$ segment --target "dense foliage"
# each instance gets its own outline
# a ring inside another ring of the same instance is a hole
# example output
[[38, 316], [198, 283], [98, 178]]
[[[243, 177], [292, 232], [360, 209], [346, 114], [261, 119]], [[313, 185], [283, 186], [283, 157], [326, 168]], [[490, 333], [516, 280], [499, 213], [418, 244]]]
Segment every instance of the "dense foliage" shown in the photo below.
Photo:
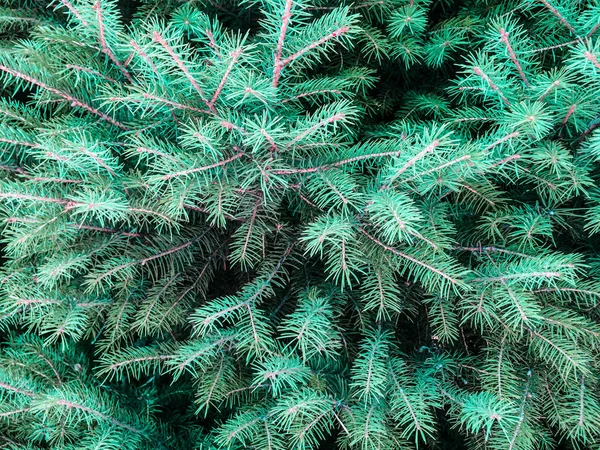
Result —
[[379, 449], [424, 448], [509, 449], [600, 448], [599, 336], [600, 268], [600, 3], [594, 0], [241, 0], [146, 0], [133, 3], [108, 0], [0, 0], [0, 209], [3, 257], [0, 292], [0, 447], [10, 449]]

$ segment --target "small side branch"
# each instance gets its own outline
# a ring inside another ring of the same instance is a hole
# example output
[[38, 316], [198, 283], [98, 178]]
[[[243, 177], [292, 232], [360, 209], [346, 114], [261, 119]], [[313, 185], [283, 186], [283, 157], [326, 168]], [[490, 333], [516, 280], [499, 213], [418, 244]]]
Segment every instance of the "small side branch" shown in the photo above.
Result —
[[88, 22], [84, 19], [71, 3], [66, 0], [59, 0], [61, 4], [63, 4], [85, 27], [89, 26]]
[[99, 38], [102, 50], [102, 51], [119, 69], [131, 84], [133, 81], [130, 74], [116, 57], [108, 45], [106, 40], [105, 33], [105, 29], [100, 1], [96, 1], [93, 8], [96, 12], [96, 16], [98, 21], [100, 37]]
[[292, 62], [307, 52], [316, 48], [328, 41], [332, 39], [336, 38], [346, 33], [350, 30], [350, 27], [346, 26], [338, 29], [327, 35], [315, 42], [307, 46], [295, 53], [291, 55], [281, 62], [281, 66], [283, 67]]
[[577, 35], [576, 31], [572, 25], [566, 20], [562, 14], [546, 0], [540, 0], [543, 5], [556, 17], [558, 18], [558, 20], [574, 34]]
[[584, 57], [589, 61], [598, 69], [600, 69], [600, 63], [597, 58], [593, 53], [589, 51], [585, 51], [584, 53]]
[[459, 285], [460, 284], [459, 280], [453, 278], [447, 274], [440, 270], [424, 262], [419, 260], [396, 249], [388, 246], [370, 234], [362, 228], [359, 228], [359, 231], [363, 234], [370, 240], [379, 246], [388, 251], [402, 258], [412, 262], [426, 269], [427, 269], [445, 279], [455, 285]]
[[283, 45], [287, 31], [288, 26], [291, 18], [291, 9], [293, 4], [293, 0], [287, 0], [285, 5], [279, 37], [276, 49], [274, 61], [273, 84], [274, 87], [277, 87], [283, 66], [281, 62]]
[[527, 87], [530, 87], [530, 84], [521, 66], [511, 45], [508, 39], [508, 33], [505, 29], [501, 28], [500, 31], [501, 37], [501, 41], [506, 47], [510, 58], [513, 63], [516, 67], [519, 74], [522, 79]]
[[178, 67], [190, 82], [195, 90], [196, 90], [204, 102], [212, 112], [215, 112], [214, 109], [208, 100], [206, 100], [206, 97], [202, 89], [197, 81], [193, 76], [185, 64], [168, 43], [161, 35], [161, 34], [156, 31], [153, 34], [153, 41], [159, 43], [165, 50], [173, 60]]
[[497, 92], [505, 105], [510, 106], [510, 102], [508, 100], [503, 94], [497, 85], [491, 80], [487, 74], [485, 74], [481, 68], [476, 66], [472, 68], [475, 74], [482, 78], [488, 85], [493, 91]]
[[232, 58], [228, 67], [225, 73], [222, 78], [222, 79], [209, 104], [212, 108], [213, 107], [225, 84], [230, 74], [233, 67], [237, 61], [242, 51], [241, 49], [237, 49], [236, 51], [232, 52], [231, 56]]
[[244, 153], [240, 151], [231, 157], [227, 159], [210, 165], [197, 168], [191, 169], [171, 174], [164, 175], [162, 178], [164, 180], [168, 180], [176, 177], [189, 175], [190, 174], [204, 171], [212, 169], [221, 166], [225, 165], [233, 161], [242, 157]]
[[402, 150], [384, 152], [357, 156], [336, 162], [315, 167], [294, 169], [284, 169], [271, 171], [273, 174], [282, 175], [286, 175], [310, 173], [327, 170], [347, 164], [353, 163], [372, 158], [392, 156], [399, 156], [402, 152]]
[[153, 62], [146, 53], [134, 39], [130, 40], [130, 44], [135, 50], [151, 67], [155, 75], [158, 75], [158, 71], [154, 63]]
[[71, 106], [76, 106], [86, 110], [98, 116], [104, 120], [122, 129], [127, 130], [126, 126], [104, 113], [103, 113], [69, 94], [52, 87], [41, 81], [20, 72], [14, 70], [0, 64], [0, 70], [50, 92], [72, 103]]

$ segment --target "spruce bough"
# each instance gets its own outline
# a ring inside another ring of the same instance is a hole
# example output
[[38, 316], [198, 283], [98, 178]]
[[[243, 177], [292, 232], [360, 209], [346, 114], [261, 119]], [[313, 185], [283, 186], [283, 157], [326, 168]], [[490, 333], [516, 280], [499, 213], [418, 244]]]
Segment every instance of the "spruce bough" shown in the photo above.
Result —
[[0, 293], [0, 447], [11, 449], [398, 449], [409, 448], [540, 449], [597, 448], [600, 444], [599, 337], [600, 119], [600, 5], [594, 1], [563, 0], [487, 1], [355, 0], [142, 1], [131, 4], [109, 0], [2, 0], [0, 10], [0, 207], [3, 253]]

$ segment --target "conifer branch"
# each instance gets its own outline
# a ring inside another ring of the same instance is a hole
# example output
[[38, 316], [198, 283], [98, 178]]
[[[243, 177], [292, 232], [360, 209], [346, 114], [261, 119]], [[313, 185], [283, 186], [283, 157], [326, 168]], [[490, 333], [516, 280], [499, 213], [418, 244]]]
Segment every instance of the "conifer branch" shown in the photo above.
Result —
[[494, 91], [498, 94], [505, 105], [509, 106], [511, 105], [509, 101], [505, 96], [500, 89], [489, 77], [480, 67], [476, 66], [472, 68], [472, 69], [475, 74], [482, 78], [483, 81]]
[[209, 103], [210, 107], [214, 106], [214, 105], [222, 90], [230, 74], [233, 67], [236, 63], [242, 52], [241, 48], [234, 51], [230, 53], [231, 60], [222, 78], [220, 83], [213, 96]]
[[441, 141], [436, 139], [432, 143], [428, 145], [416, 155], [412, 158], [403, 166], [395, 172], [388, 182], [388, 185], [390, 185], [401, 175], [407, 170], [411, 167], [415, 165], [415, 163], [421, 159], [426, 155], [434, 151], [436, 147], [440, 146]]
[[472, 155], [464, 155], [460, 157], [447, 162], [410, 177], [403, 180], [405, 182], [409, 182], [414, 180], [420, 177], [433, 173], [438, 172], [446, 168], [454, 165], [464, 161], [470, 160], [472, 157]]
[[[282, 450], [288, 447], [398, 450], [412, 440], [417, 446], [534, 448], [543, 439], [583, 448], [599, 440], [600, 400], [597, 395], [600, 286], [593, 233], [600, 232], [598, 174], [600, 162], [600, 105], [593, 90], [600, 82], [598, 5], [590, 1], [488, 0], [484, 9], [445, 2], [442, 17], [435, 2], [361, 0], [345, 5], [321, 1], [316, 6], [297, 0], [179, 2], [166, 0], [157, 8], [132, 2], [125, 19], [116, 0], [54, 0], [55, 11], [45, 11], [39, 0], [10, 1], [0, 14], [2, 79], [15, 90], [0, 92], [0, 214], [2, 249], [0, 285], [0, 404], [2, 445], [17, 448], [214, 448], [231, 447]], [[457, 425], [454, 433], [444, 433], [446, 421]]]
[[192, 245], [204, 237], [208, 231], [188, 241], [183, 244], [173, 247], [165, 251], [160, 253], [140, 260], [139, 262], [142, 266], [153, 260], [175, 253], [184, 249]]
[[482, 193], [470, 186], [466, 184], [459, 184], [459, 186], [463, 187], [463, 188], [472, 193], [483, 200], [491, 206], [495, 206], [496, 202], [490, 199]]
[[140, 46], [136, 41], [132, 39], [129, 43], [142, 58], [149, 64], [152, 69], [153, 73], [158, 76], [158, 70], [154, 63], [147, 54]]
[[501, 166], [509, 162], [517, 160], [521, 158], [521, 155], [517, 154], [516, 154], [506, 157], [501, 160], [490, 165], [490, 168], [495, 168], [493, 167]]
[[288, 145], [289, 147], [296, 143], [317, 130], [328, 124], [334, 123], [343, 120], [348, 116], [344, 113], [336, 113], [326, 118], [321, 120], [308, 128], [293, 138]]
[[283, 66], [282, 62], [282, 54], [284, 41], [287, 33], [287, 29], [291, 18], [291, 9], [293, 5], [293, 0], [286, 0], [282, 17], [280, 31], [275, 52], [274, 60], [273, 81], [273, 86], [276, 87], [278, 86], [279, 80]]
[[170, 174], [163, 175], [161, 179], [166, 180], [182, 176], [186, 176], [191, 174], [209, 170], [218, 167], [226, 165], [240, 158], [246, 154], [240, 151], [231, 157], [226, 159], [210, 165], [182, 171]]
[[298, 100], [307, 97], [316, 95], [327, 94], [329, 93], [338, 95], [343, 93], [342, 91], [335, 89], [320, 89], [322, 90], [317, 90], [309, 92], [302, 93], [282, 100], [281, 103], [285, 104], [295, 100]]
[[519, 75], [527, 87], [531, 87], [527, 78], [509, 41], [508, 36], [508, 32], [503, 28], [501, 28], [500, 31], [501, 38], [501, 42], [506, 46], [510, 58], [513, 63], [517, 69]]
[[545, 271], [538, 272], [534, 272], [514, 274], [509, 274], [501, 276], [490, 277], [476, 278], [471, 281], [476, 282], [482, 282], [486, 283], [493, 282], [499, 282], [504, 283], [510, 280], [518, 279], [537, 278], [545, 278], [549, 279], [554, 278], [559, 278], [563, 275], [559, 272]]
[[88, 23], [81, 15], [69, 1], [65, 0], [58, 0], [81, 22], [81, 24], [88, 28], [89, 25]]
[[600, 69], [600, 63], [597, 58], [593, 53], [588, 50], [589, 51], [585, 51], [583, 55], [584, 55], [585, 59], [589, 61], [598, 69]]
[[428, 270], [445, 279], [451, 283], [457, 286], [461, 284], [460, 281], [452, 277], [440, 270], [424, 262], [419, 260], [396, 249], [388, 246], [383, 243], [371, 235], [366, 231], [362, 228], [359, 228], [359, 231], [365, 235], [368, 239], [384, 249], [402, 258], [412, 262]]
[[310, 173], [319, 172], [339, 167], [348, 164], [352, 164], [361, 161], [373, 158], [378, 158], [390, 156], [399, 156], [404, 150], [398, 150], [396, 151], [382, 152], [365, 155], [361, 155], [336, 162], [315, 167], [306, 168], [273, 170], [270, 172], [279, 175], [288, 175]]
[[120, 428], [122, 428], [132, 432], [136, 434], [144, 436], [146, 433], [130, 425], [119, 421], [101, 412], [85, 406], [79, 403], [69, 401], [67, 400], [59, 399], [55, 401], [57, 405], [66, 407], [69, 410], [73, 409], [82, 411], [90, 414], [96, 417], [106, 421]]
[[[2, 412], [0, 413], [0, 417], [5, 417], [20, 414], [31, 411], [33, 409], [30, 407], [26, 408], [24, 408], [8, 411]], [[17, 444], [13, 442], [14, 446], [15, 445]]]
[[106, 80], [113, 83], [117, 83], [117, 81], [109, 76], [103, 74], [95, 70], [81, 66], [73, 64], [68, 64], [64, 67], [80, 72], [88, 73]]
[[0, 70], [41, 88], [58, 96], [70, 102], [72, 107], [79, 107], [89, 112], [98, 116], [102, 119], [126, 131], [127, 127], [106, 114], [81, 101], [67, 93], [54, 88], [34, 78], [0, 64]]
[[546, 0], [540, 0], [543, 5], [559, 20], [561, 24], [562, 24], [572, 33], [576, 35], [577, 35], [577, 33], [573, 26], [565, 19], [563, 15], [561, 15], [559, 11], [554, 7]]
[[35, 394], [26, 390], [18, 388], [18, 387], [2, 382], [0, 382], [0, 387], [9, 391], [18, 393], [32, 398], [35, 397]]
[[102, 50], [102, 51], [118, 68], [130, 83], [133, 83], [131, 76], [124, 66], [120, 62], [116, 57], [108, 45], [106, 40], [105, 33], [105, 26], [103, 21], [103, 17], [101, 5], [99, 0], [97, 0], [94, 4], [92, 8], [96, 11], [96, 18], [98, 22], [99, 30], [99, 38]]
[[215, 111], [210, 103], [206, 98], [203, 91], [198, 82], [192, 75], [186, 65], [176, 53], [173, 49], [158, 31], [153, 31], [153, 41], [160, 44], [165, 50], [169, 55], [191, 84], [196, 91], [200, 96], [202, 100], [213, 114]]
[[14, 139], [4, 138], [0, 138], [0, 142], [1, 142], [17, 146], [23, 146], [33, 148], [38, 148], [42, 147], [39, 144], [35, 143], [28, 142], [15, 140]]
[[280, 62], [280, 65], [282, 68], [291, 63], [295, 60], [300, 57], [304, 54], [322, 45], [328, 41], [337, 38], [351, 30], [349, 26], [345, 26], [337, 29], [327, 35], [294, 53]]
[[[142, 96], [147, 99], [153, 100], [166, 105], [171, 106], [177, 109], [181, 109], [193, 111], [205, 114], [212, 114], [211, 110], [205, 110], [178, 103], [171, 100], [166, 99], [147, 93], [143, 93]], [[112, 100], [116, 100], [118, 99], [113, 97]]]

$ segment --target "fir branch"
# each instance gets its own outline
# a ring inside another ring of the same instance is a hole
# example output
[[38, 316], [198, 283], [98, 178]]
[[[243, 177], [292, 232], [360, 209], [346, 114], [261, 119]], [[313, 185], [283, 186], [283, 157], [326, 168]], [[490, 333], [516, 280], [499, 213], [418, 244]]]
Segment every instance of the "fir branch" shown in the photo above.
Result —
[[117, 83], [117, 81], [116, 80], [93, 69], [92, 69], [78, 65], [72, 64], [66, 64], [65, 67], [79, 72], [89, 73], [90, 74], [104, 79], [108, 81], [113, 83]]
[[278, 87], [279, 80], [283, 66], [282, 61], [282, 54], [284, 42], [287, 32], [288, 26], [290, 22], [291, 18], [291, 11], [294, 1], [292, 0], [286, 0], [283, 14], [281, 20], [281, 25], [274, 58], [273, 81], [272, 83], [274, 87]]
[[[165, 99], [146, 92], [142, 93], [142, 98], [153, 100], [173, 107], [177, 109], [189, 110], [205, 114], [209, 114], [213, 113], [209, 110], [205, 110], [178, 103], [171, 100]], [[118, 100], [118, 98], [112, 97], [111, 100]], [[124, 100], [130, 100], [128, 99], [121, 99]]]
[[132, 77], [123, 65], [119, 61], [114, 54], [108, 45], [106, 40], [105, 33], [105, 26], [103, 21], [103, 17], [101, 5], [99, 0], [94, 3], [92, 8], [96, 13], [96, 18], [98, 22], [99, 30], [99, 38], [102, 50], [102, 51], [117, 67], [129, 82], [132, 83], [133, 81]]
[[520, 76], [527, 87], [530, 87], [530, 84], [525, 73], [524, 72], [512, 47], [509, 41], [508, 37], [508, 33], [503, 27], [499, 30], [501, 37], [501, 42], [505, 45], [508, 52], [511, 60], [517, 69]]
[[154, 63], [147, 54], [134, 39], [131, 39], [129, 43], [139, 55], [143, 58], [146, 63], [150, 65], [154, 74], [158, 76], [158, 70], [155, 64]]
[[83, 26], [88, 27], [89, 25], [88, 23], [70, 2], [66, 0], [58, 0], [80, 21]]
[[158, 31], [153, 31], [153, 41], [160, 44], [165, 50], [178, 67], [189, 81], [211, 112], [215, 113], [214, 107], [210, 103], [206, 98], [203, 91], [198, 82], [192, 75], [186, 65], [173, 49]]
[[124, 125], [106, 114], [101, 112], [98, 110], [67, 93], [51, 87], [45, 83], [27, 75], [2, 65], [0, 65], [0, 70], [5, 72], [13, 76], [21, 79], [29, 83], [39, 87], [60, 97], [70, 102], [72, 107], [79, 107], [93, 114], [98, 116], [102, 119], [122, 129], [127, 130], [128, 128]]
[[139, 435], [145, 436], [147, 434], [142, 430], [138, 429], [126, 423], [121, 422], [101, 412], [88, 407], [84, 405], [79, 403], [73, 402], [63, 399], [57, 399], [54, 404], [65, 407], [70, 410], [79, 410], [83, 412], [88, 413], [96, 417], [106, 421], [116, 426], [127, 430]]
[[[191, 174], [206, 171], [218, 167], [226, 165], [240, 158], [246, 154], [241, 151], [237, 151], [239, 152], [230, 157], [226, 159], [213, 164], [201, 167], [186, 170], [175, 173], [163, 175], [161, 179], [166, 180], [182, 176], [186, 176]], [[239, 150], [238, 148], [234, 148], [234, 150]]]
[[288, 175], [310, 173], [324, 171], [342, 166], [348, 164], [353, 164], [357, 162], [374, 158], [378, 158], [390, 156], [399, 156], [404, 150], [398, 150], [396, 151], [382, 152], [365, 155], [361, 155], [328, 164], [315, 167], [292, 169], [283, 169], [273, 170], [270, 172], [279, 175]]
[[209, 103], [209, 108], [213, 107], [221, 92], [231, 72], [233, 67], [236, 63], [242, 52], [241, 48], [235, 50], [230, 54], [231, 60], [212, 98]]
[[363, 228], [359, 228], [359, 231], [365, 235], [368, 239], [384, 249], [402, 258], [412, 262], [430, 271], [448, 281], [456, 286], [460, 286], [463, 283], [440, 270], [424, 262], [410, 256], [398, 250], [388, 246], [383, 243], [371, 235], [365, 230]]
[[477, 75], [494, 91], [498, 94], [505, 105], [510, 106], [511, 104], [505, 96], [500, 89], [489, 77], [480, 67], [476, 66], [472, 68], [473, 72]]
[[305, 47], [299, 50], [293, 54], [284, 59], [279, 63], [282, 68], [291, 63], [306, 53], [322, 45], [328, 41], [337, 38], [351, 30], [349, 26], [345, 26], [337, 29], [325, 36]]
[[577, 35], [577, 33], [575, 29], [564, 17], [561, 13], [546, 0], [540, 0], [543, 5], [558, 19], [560, 23], [564, 25], [569, 31], [575, 35]]

